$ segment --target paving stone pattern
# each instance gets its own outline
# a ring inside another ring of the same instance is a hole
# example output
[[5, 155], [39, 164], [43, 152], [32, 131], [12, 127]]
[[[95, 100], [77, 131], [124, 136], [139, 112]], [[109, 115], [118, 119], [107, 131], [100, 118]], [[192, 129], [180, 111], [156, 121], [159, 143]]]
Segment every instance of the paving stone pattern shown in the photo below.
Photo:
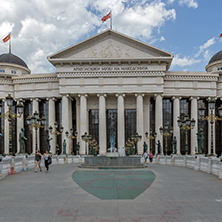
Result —
[[108, 170], [104, 171], [75, 171], [72, 176], [74, 181], [82, 188], [93, 195], [103, 200], [108, 199], [134, 199], [148, 188], [155, 179], [155, 174], [150, 171], [117, 171], [119, 170], [111, 171]]
[[[78, 164], [51, 165], [48, 173], [42, 172], [34, 173], [34, 169], [9, 176], [0, 181], [0, 222], [88, 222], [105, 222], [109, 221], [118, 222], [144, 222], [222, 222], [222, 181], [215, 176], [198, 171], [181, 167], [157, 165], [150, 165], [146, 168], [133, 170], [114, 170], [110, 171], [114, 176], [116, 172], [128, 172], [127, 178], [133, 173], [141, 172], [141, 174], [153, 172], [156, 177], [151, 185], [139, 195], [133, 199], [101, 199], [81, 188], [72, 178], [73, 173], [78, 172], [87, 172], [88, 176], [96, 170], [78, 168]], [[105, 174], [103, 178], [108, 178]], [[110, 186], [108, 182], [105, 186]], [[122, 187], [119, 183], [117, 187]], [[102, 173], [107, 170], [101, 170]], [[125, 175], [118, 175], [123, 177]]]

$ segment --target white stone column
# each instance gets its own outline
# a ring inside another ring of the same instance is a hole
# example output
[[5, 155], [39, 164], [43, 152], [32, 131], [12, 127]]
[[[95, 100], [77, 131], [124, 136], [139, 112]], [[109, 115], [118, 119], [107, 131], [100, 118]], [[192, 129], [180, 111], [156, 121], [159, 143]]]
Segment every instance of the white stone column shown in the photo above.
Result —
[[143, 100], [144, 94], [135, 94], [135, 95], [137, 98], [136, 104], [137, 108], [137, 133], [142, 136], [142, 138], [139, 142], [138, 140], [137, 146], [138, 154], [139, 155], [143, 154], [143, 146], [144, 134], [143, 136], [144, 131], [144, 127], [143, 123], [144, 125], [143, 112]]
[[[87, 106], [87, 94], [83, 94], [85, 95], [79, 95], [80, 97], [80, 136], [84, 134], [86, 132], [88, 135], [88, 126], [87, 119], [88, 121], [87, 113], [88, 115]], [[80, 142], [80, 154], [87, 154], [88, 152], [87, 153], [88, 147], [86, 151], [86, 147], [89, 145], [84, 143], [87, 143], [81, 139]]]
[[[149, 96], [145, 96], [144, 99], [144, 130], [143, 134], [144, 138], [143, 143], [146, 142], [148, 146], [148, 154], [150, 151], [150, 142], [151, 142], [148, 138], [148, 141], [145, 137], [145, 133], [147, 132], [149, 133], [148, 135], [150, 136], [150, 98]], [[155, 144], [153, 148], [152, 146], [153, 152], [155, 149]]]
[[196, 121], [195, 124], [194, 128], [190, 130], [191, 139], [191, 143], [189, 144], [191, 144], [190, 151], [191, 149], [190, 155], [195, 155], [195, 148], [197, 149], [198, 144], [197, 143], [198, 124], [198, 115], [197, 102], [197, 98], [193, 97], [189, 98], [191, 99], [191, 119], [195, 118], [193, 119]]
[[[32, 112], [33, 110], [32, 116], [33, 114], [36, 110], [39, 114], [39, 99], [37, 98], [35, 99], [33, 99], [33, 103], [31, 104], [33, 105]], [[32, 142], [33, 140], [33, 150], [32, 148], [33, 152], [31, 153], [35, 154], [36, 148], [36, 138], [35, 129], [34, 126], [32, 130], [33, 130], [32, 134], [33, 132]], [[37, 144], [38, 150], [40, 150], [39, 137], [39, 129], [37, 129]]]
[[177, 154], [180, 155], [180, 129], [177, 122], [178, 118], [180, 115], [180, 102], [178, 97], [174, 97], [172, 98], [173, 100], [173, 127], [174, 131], [173, 136], [176, 136], [177, 144]]
[[65, 132], [70, 130], [69, 127], [69, 121], [72, 121], [68, 118], [70, 117], [70, 112], [69, 107], [70, 109], [69, 102], [69, 95], [63, 95], [62, 98], [62, 124], [63, 128], [62, 139], [62, 150], [61, 154], [63, 154], [63, 144], [65, 139], [66, 143], [66, 153], [69, 154], [70, 150], [69, 142], [67, 140], [67, 136], [66, 138]]
[[[9, 154], [9, 124], [8, 119], [4, 119], [5, 123], [4, 121], [4, 148], [5, 146], [4, 152], [5, 154]], [[9, 110], [7, 104], [6, 100], [3, 100], [4, 104], [4, 113], [5, 113]]]
[[79, 97], [75, 97], [76, 101], [76, 129], [78, 133], [77, 138], [77, 143], [80, 143], [81, 139], [80, 128], [80, 99]]
[[[24, 128], [24, 114], [22, 114], [20, 118], [17, 118], [17, 153], [20, 153], [20, 148], [19, 139], [19, 135], [20, 133], [22, 128]], [[17, 115], [19, 116], [18, 109], [17, 111]], [[19, 104], [19, 101], [17, 101], [17, 104]], [[26, 136], [26, 131], [25, 133], [25, 138]], [[25, 151], [26, 153], [26, 150]]]
[[106, 114], [106, 94], [100, 94], [96, 95], [99, 97], [99, 143], [100, 151], [99, 149], [100, 155], [105, 155], [107, 151], [107, 131]]
[[[159, 127], [160, 129], [161, 125], [163, 128], [163, 119], [162, 102], [162, 95], [158, 94], [154, 95], [156, 97], [155, 100], [155, 132], [157, 133], [156, 142], [159, 140], [161, 144], [161, 154], [163, 154], [163, 137], [160, 133]], [[157, 149], [155, 149], [156, 151], [157, 154]]]
[[118, 98], [117, 105], [118, 103], [118, 117], [117, 121], [118, 127], [117, 126], [118, 138], [118, 150], [120, 151], [125, 145], [125, 123], [124, 106], [124, 100], [125, 94], [116, 94], [116, 95]]
[[[49, 101], [49, 126], [52, 126], [53, 128], [53, 132], [55, 131], [54, 124], [56, 120], [55, 119], [55, 103], [56, 99], [54, 98], [50, 98]], [[50, 142], [51, 147], [50, 151], [52, 154], [56, 154], [56, 149], [55, 138], [55, 134], [51, 134], [49, 133], [50, 138], [52, 138], [52, 140]]]

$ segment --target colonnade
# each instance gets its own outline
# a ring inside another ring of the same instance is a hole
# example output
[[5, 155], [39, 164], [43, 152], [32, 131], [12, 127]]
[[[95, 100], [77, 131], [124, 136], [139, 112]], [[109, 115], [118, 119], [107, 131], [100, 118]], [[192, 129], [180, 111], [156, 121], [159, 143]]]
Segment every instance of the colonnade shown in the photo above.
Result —
[[[143, 154], [143, 142], [145, 141], [150, 144], [148, 140], [145, 137], [145, 132], [150, 130], [150, 96], [143, 94], [135, 94], [136, 100], [135, 109], [136, 107], [136, 118], [137, 126], [136, 124], [137, 133], [143, 137], [138, 143], [138, 154]], [[78, 135], [77, 141], [80, 143], [80, 154], [85, 154], [85, 142], [80, 138], [85, 132], [89, 133], [88, 96], [87, 94], [80, 94], [75, 97], [76, 101], [76, 123]], [[100, 153], [101, 155], [106, 154], [107, 133], [106, 112], [106, 104], [107, 94], [97, 94], [99, 106], [99, 139]], [[69, 131], [72, 126], [72, 112], [71, 101], [73, 98], [68, 95], [62, 95], [62, 124], [64, 128], [64, 132], [62, 135], [62, 140], [67, 140], [67, 153], [71, 153], [71, 141], [65, 137], [65, 131]], [[125, 129], [124, 106], [124, 100], [127, 95], [123, 93], [119, 93], [115, 95], [117, 100], [118, 123], [117, 127], [118, 133], [117, 139], [118, 141], [118, 148], [121, 148], [125, 146]], [[159, 129], [163, 124], [163, 105], [162, 101], [163, 99], [162, 94], [154, 94], [155, 104], [155, 131], [157, 134], [156, 141], [159, 140], [163, 145], [163, 137], [160, 133]], [[195, 148], [198, 147], [196, 134], [198, 130], [198, 112], [197, 97], [191, 97], [191, 114], [190, 118], [194, 118], [196, 122], [195, 126], [190, 135], [191, 155], [195, 155]], [[174, 128], [173, 136], [176, 136], [177, 142], [177, 154], [180, 154], [180, 130], [177, 121], [180, 114], [180, 101], [181, 97], [172, 97], [173, 103], [173, 130]], [[56, 98], [49, 98], [49, 126], [54, 126], [56, 113], [55, 108], [55, 104]], [[4, 142], [6, 155], [8, 152], [8, 140], [9, 130], [8, 121], [5, 119]], [[19, 133], [24, 126], [24, 118], [22, 114], [22, 117], [17, 119], [17, 138], [19, 138]], [[33, 112], [39, 112], [39, 99], [37, 98], [32, 100], [33, 102]], [[53, 134], [49, 136], [53, 138], [50, 143], [51, 145], [51, 152], [55, 154], [55, 135]], [[33, 129], [33, 152], [35, 152], [35, 129]], [[208, 142], [209, 146], [208, 149], [210, 154], [210, 133], [209, 133]], [[39, 130], [38, 128], [37, 137], [37, 141], [40, 141], [39, 134]], [[5, 112], [7, 112], [8, 108], [5, 104]], [[18, 151], [19, 153], [19, 140], [17, 143]], [[215, 142], [214, 144], [214, 154], [215, 152]], [[38, 142], [38, 149], [40, 148]], [[150, 148], [148, 144], [148, 150]], [[209, 128], [210, 130], [210, 123]]]

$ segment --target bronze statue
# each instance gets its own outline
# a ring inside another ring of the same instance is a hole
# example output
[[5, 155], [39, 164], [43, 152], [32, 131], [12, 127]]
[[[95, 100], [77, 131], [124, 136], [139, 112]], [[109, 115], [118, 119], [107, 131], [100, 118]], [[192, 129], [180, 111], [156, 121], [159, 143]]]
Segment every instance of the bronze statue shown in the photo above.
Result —
[[27, 138], [25, 136], [24, 131], [25, 133], [25, 128], [21, 128], [21, 131], [19, 135], [19, 141], [20, 149], [20, 153], [25, 153], [25, 140], [27, 140]]
[[142, 153], [145, 153], [147, 151], [148, 147], [145, 141], [144, 140], [143, 149], [144, 147], [144, 152]]
[[204, 139], [203, 130], [204, 129], [200, 128], [197, 134], [198, 148], [198, 153], [203, 153], [204, 151]]
[[63, 145], [63, 154], [66, 155], [66, 140], [64, 138]]
[[174, 136], [174, 138], [172, 142], [173, 154], [176, 154], [177, 152], [177, 143], [176, 136]]
[[76, 146], [77, 148], [76, 154], [79, 155], [80, 146], [79, 141]]
[[161, 144], [159, 140], [158, 140], [157, 144], [156, 142], [158, 153], [156, 154], [161, 154]]
[[47, 145], [47, 149], [50, 154], [50, 151], [51, 147], [50, 142], [52, 139], [52, 137], [51, 139], [48, 133], [46, 137]]

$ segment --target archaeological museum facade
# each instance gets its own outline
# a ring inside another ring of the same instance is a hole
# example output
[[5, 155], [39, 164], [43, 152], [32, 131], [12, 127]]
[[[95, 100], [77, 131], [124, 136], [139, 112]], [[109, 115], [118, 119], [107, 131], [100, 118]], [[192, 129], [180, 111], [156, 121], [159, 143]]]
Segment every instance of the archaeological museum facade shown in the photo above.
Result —
[[[192, 155], [197, 153], [214, 154], [220, 155], [222, 151], [222, 141], [221, 136], [222, 130], [218, 107], [222, 104], [222, 51], [213, 56], [206, 67], [206, 72], [185, 72], [169, 71], [173, 58], [172, 54], [122, 34], [109, 28], [103, 32], [56, 53], [48, 56], [48, 61], [55, 67], [56, 73], [32, 74], [27, 65], [23, 60], [11, 53], [0, 54], [0, 100], [2, 107], [0, 124], [0, 154], [6, 154], [13, 153], [18, 154], [21, 150], [21, 130], [26, 138], [24, 153], [33, 154], [37, 148], [44, 152], [50, 144], [50, 150], [53, 154], [62, 153], [72, 154], [90, 154], [89, 142], [93, 140], [93, 146], [97, 147], [96, 154], [105, 155], [110, 151], [134, 149], [130, 154], [143, 154], [146, 143], [153, 153]], [[29, 123], [35, 113], [44, 118], [44, 125]], [[24, 106], [23, 114], [19, 115], [17, 104], [22, 102]], [[18, 115], [9, 120], [5, 114], [9, 111]], [[13, 98], [12, 105], [8, 106], [6, 102], [9, 93]], [[213, 99], [215, 107], [211, 109], [209, 102]], [[205, 111], [202, 119], [199, 113], [200, 109]], [[176, 141], [176, 150], [174, 150]]]

